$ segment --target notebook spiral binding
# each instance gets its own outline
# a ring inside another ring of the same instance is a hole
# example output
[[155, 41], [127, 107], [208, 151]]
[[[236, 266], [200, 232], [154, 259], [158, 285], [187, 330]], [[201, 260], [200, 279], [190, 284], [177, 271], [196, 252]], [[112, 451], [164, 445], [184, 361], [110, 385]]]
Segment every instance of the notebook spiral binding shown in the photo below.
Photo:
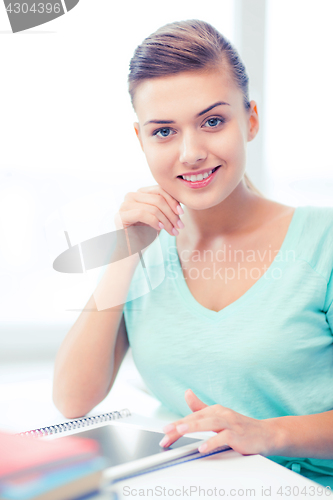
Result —
[[69, 421], [64, 423], [42, 428], [24, 432], [19, 433], [18, 435], [25, 436], [42, 437], [66, 431], [89, 426], [98, 423], [110, 421], [129, 416], [132, 414], [128, 409], [123, 409], [119, 411], [115, 411], [94, 416], [77, 419]]

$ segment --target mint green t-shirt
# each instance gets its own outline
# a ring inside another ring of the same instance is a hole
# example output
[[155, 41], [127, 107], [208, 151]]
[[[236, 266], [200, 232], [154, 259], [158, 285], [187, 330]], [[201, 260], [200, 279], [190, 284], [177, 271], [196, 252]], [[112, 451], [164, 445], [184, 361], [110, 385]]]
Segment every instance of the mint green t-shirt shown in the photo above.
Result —
[[[333, 410], [333, 208], [304, 206], [296, 208], [281, 248], [268, 269], [243, 296], [218, 312], [207, 309], [195, 300], [186, 283], [181, 267], [176, 246], [176, 239], [163, 230], [143, 255], [145, 268], [139, 264], [133, 277], [124, 310], [125, 322], [135, 364], [149, 389], [169, 409], [183, 416], [192, 413], [184, 400], [184, 393], [189, 387], [206, 405], [220, 404], [246, 416], [263, 419], [293, 415], [306, 415]], [[333, 460], [273, 456], [268, 458], [295, 471], [333, 488]], [[224, 279], [223, 274], [216, 271], [216, 278]], [[244, 259], [251, 259], [251, 255], [244, 254]], [[219, 257], [223, 263], [223, 251]]]

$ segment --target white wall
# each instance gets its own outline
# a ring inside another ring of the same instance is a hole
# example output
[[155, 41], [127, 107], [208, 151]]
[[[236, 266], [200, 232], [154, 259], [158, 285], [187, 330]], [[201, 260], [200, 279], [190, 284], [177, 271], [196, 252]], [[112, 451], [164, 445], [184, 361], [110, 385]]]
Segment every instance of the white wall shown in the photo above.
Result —
[[267, 19], [266, 72], [265, 141], [265, 159], [268, 195], [291, 205], [333, 205], [333, 161], [332, 157], [333, 113], [332, 84], [333, 78], [332, 56], [333, 38], [332, 24], [333, 14], [333, 2], [329, 0], [278, 0], [268, 0]]
[[[126, 84], [129, 61], [135, 48], [146, 36], [165, 23], [183, 19], [198, 18], [210, 22], [238, 46], [246, 65], [255, 68], [256, 47], [243, 51], [237, 15], [239, 4], [248, 0], [170, 1], [164, 3], [148, 0], [115, 3], [108, 0], [80, 0], [78, 6], [66, 15], [36, 29], [12, 35], [4, 8], [0, 8], [0, 34], [2, 70], [0, 92], [0, 360], [18, 357], [53, 355], [66, 332], [78, 315], [80, 307], [89, 296], [92, 284], [83, 276], [65, 276], [52, 270], [52, 259], [67, 246], [63, 231], [68, 230], [72, 244], [112, 228], [112, 215], [127, 190], [154, 183], [132, 128], [134, 119]], [[250, 95], [261, 101], [261, 140], [264, 146], [263, 162], [260, 168], [260, 185], [266, 196], [291, 205], [313, 204], [332, 205], [333, 179], [331, 147], [333, 102], [331, 98], [332, 67], [331, 61], [333, 3], [329, 0], [306, 1], [266, 0], [265, 82], [263, 95]], [[264, 2], [251, 0], [254, 17], [261, 19], [261, 12], [254, 10]], [[247, 18], [241, 20], [243, 25], [251, 23], [251, 9], [247, 8]], [[252, 94], [258, 92], [250, 80]], [[253, 159], [251, 169], [257, 168]]]
[[18, 357], [53, 355], [65, 334], [90, 295], [92, 284], [86, 277], [56, 273], [52, 268], [52, 262], [56, 255], [68, 247], [63, 230], [68, 230], [72, 244], [113, 228], [113, 214], [126, 192], [144, 185], [155, 184], [135, 136], [132, 124], [135, 118], [127, 91], [127, 77], [129, 61], [137, 45], [160, 26], [176, 20], [198, 18], [210, 22], [233, 41], [233, 0], [217, 0], [206, 2], [189, 0], [161, 2], [150, 0], [120, 2], [80, 0], [77, 7], [64, 16], [40, 27], [13, 35], [4, 8], [0, 7], [0, 34], [2, 70], [0, 100], [0, 304], [0, 360]]

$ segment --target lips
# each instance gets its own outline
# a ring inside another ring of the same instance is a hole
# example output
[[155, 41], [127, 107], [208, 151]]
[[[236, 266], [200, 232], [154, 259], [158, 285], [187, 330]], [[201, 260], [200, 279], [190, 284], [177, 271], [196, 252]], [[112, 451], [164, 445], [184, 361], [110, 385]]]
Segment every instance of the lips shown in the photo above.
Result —
[[178, 176], [179, 180], [186, 186], [193, 189], [203, 188], [205, 187], [212, 182], [215, 177], [216, 176], [220, 166], [218, 166], [212, 169], [212, 173], [206, 178], [201, 181], [188, 181], [181, 176]]
[[177, 176], [178, 178], [182, 178], [184, 176], [190, 176], [194, 175], [196, 176], [201, 174], [203, 175], [208, 172], [213, 171], [213, 172], [221, 166], [221, 165], [218, 166], [213, 168], [205, 169], [199, 171], [183, 173], [183, 174]]

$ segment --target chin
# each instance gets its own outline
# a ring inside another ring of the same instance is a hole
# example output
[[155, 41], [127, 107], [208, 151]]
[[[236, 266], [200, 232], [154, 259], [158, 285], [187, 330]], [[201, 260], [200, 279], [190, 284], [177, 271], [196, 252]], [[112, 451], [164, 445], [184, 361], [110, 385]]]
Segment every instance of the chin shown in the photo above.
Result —
[[213, 199], [209, 200], [197, 199], [195, 203], [191, 200], [186, 200], [184, 196], [184, 201], [180, 200], [179, 200], [186, 208], [194, 210], [207, 210], [217, 206], [224, 201], [224, 197], [217, 199], [213, 200]]

